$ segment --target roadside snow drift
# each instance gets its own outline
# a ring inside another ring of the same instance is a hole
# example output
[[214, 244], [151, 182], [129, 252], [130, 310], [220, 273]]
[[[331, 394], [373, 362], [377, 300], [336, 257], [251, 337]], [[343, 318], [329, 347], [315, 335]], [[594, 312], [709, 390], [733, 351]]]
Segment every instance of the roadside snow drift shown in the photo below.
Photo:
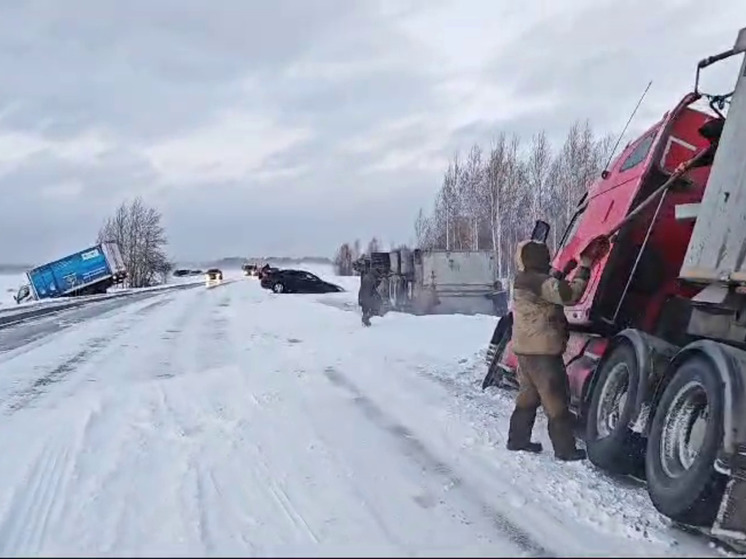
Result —
[[[547, 453], [536, 457], [506, 452], [504, 446], [512, 394], [480, 392], [482, 350], [494, 325], [494, 317], [414, 316], [391, 313], [363, 329], [355, 304], [354, 282], [329, 277], [354, 291], [320, 296], [274, 294], [261, 289], [254, 279], [151, 296], [74, 323], [23, 338], [34, 326], [21, 324], [14, 331], [16, 343], [0, 354], [0, 480], [0, 555], [155, 555], [160, 556], [245, 555], [432, 555], [488, 556], [616, 555], [712, 555], [716, 550], [674, 530], [652, 507], [643, 488], [610, 479], [585, 463], [559, 464]], [[549, 448], [543, 420], [536, 432]]]

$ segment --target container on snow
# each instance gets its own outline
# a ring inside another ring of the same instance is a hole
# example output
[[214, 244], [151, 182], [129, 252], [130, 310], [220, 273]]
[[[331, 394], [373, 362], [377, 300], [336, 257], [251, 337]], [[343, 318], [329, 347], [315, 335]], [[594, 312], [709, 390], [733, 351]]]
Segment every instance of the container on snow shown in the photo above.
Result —
[[74, 253], [60, 259], [35, 267], [26, 273], [29, 287], [34, 298], [39, 300], [60, 297], [105, 293], [108, 287], [125, 279], [127, 273], [118, 244], [110, 240]]

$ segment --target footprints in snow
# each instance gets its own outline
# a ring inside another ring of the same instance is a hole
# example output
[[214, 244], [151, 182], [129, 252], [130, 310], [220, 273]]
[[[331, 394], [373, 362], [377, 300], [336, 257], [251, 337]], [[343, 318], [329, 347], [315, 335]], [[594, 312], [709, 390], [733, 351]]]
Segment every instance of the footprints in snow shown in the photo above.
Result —
[[47, 534], [63, 518], [65, 489], [71, 474], [73, 463], [69, 448], [55, 448], [54, 443], [44, 447], [34, 464], [24, 486], [16, 487], [5, 516], [0, 520], [0, 555], [14, 554], [27, 555], [37, 555], [43, 552], [44, 544]]

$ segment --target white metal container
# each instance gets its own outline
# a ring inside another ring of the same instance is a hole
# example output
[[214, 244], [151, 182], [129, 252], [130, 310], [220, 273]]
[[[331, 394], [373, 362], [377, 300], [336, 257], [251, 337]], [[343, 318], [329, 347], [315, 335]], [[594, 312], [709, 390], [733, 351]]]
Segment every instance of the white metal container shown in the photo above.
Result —
[[440, 303], [435, 308], [436, 313], [492, 314], [493, 310], [492, 301], [487, 297], [493, 290], [493, 285], [497, 277], [494, 254], [490, 251], [443, 251], [436, 250], [422, 252], [422, 292], [427, 293], [434, 290]]

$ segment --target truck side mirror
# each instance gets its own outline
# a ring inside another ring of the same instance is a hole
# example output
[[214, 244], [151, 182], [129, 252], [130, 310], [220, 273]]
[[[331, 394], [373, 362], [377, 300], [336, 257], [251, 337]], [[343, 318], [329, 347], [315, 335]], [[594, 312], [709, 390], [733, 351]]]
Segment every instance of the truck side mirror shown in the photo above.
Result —
[[547, 238], [549, 234], [550, 228], [549, 224], [541, 220], [537, 220], [531, 234], [531, 240], [536, 241], [541, 243], [545, 243]]

